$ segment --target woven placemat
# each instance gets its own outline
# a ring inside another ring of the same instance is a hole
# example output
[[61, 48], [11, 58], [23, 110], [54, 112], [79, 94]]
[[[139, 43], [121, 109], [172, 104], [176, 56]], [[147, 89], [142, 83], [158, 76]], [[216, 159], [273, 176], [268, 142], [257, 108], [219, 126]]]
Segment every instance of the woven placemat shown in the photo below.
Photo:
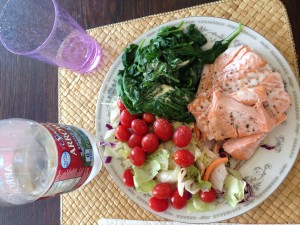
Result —
[[[88, 32], [100, 43], [103, 49], [103, 58], [99, 69], [87, 76], [76, 74], [64, 69], [59, 69], [59, 122], [65, 124], [73, 124], [88, 129], [95, 134], [95, 115], [97, 96], [104, 78], [113, 62], [121, 53], [126, 46], [143, 33], [154, 27], [166, 22], [176, 19], [193, 16], [211, 16], [225, 18], [241, 22], [261, 34], [274, 44], [289, 62], [296, 75], [299, 76], [294, 44], [287, 13], [282, 3], [278, 0], [226, 0], [202, 5], [162, 14], [155, 15], [133, 20], [92, 29]], [[71, 224], [96, 224], [100, 218], [115, 218], [145, 220], [164, 220], [141, 208], [125, 195], [114, 183], [103, 166], [100, 174], [91, 182], [83, 188], [61, 196], [61, 217], [62, 225]], [[300, 221], [299, 207], [300, 203], [300, 156], [295, 165], [285, 180], [273, 194], [259, 206], [244, 214], [223, 222], [240, 223], [295, 223]]]

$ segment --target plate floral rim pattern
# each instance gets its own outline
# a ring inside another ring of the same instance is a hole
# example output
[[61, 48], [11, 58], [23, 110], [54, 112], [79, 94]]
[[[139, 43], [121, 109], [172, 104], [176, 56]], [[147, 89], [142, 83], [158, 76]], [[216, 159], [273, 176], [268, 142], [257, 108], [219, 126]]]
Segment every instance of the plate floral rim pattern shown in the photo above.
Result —
[[[287, 114], [288, 118], [285, 122], [272, 131], [264, 141], [266, 145], [274, 147], [268, 151], [263, 148], [259, 148], [253, 157], [249, 160], [245, 162], [240, 162], [240, 170], [245, 180], [250, 183], [255, 194], [255, 198], [240, 204], [234, 208], [221, 202], [214, 211], [204, 212], [188, 213], [186, 209], [178, 210], [170, 209], [161, 213], [157, 213], [149, 208], [147, 200], [150, 195], [136, 192], [134, 189], [125, 187], [122, 180], [122, 164], [121, 160], [113, 159], [111, 163], [105, 164], [106, 168], [116, 184], [135, 202], [140, 206], [153, 213], [164, 218], [176, 221], [190, 223], [210, 223], [232, 218], [248, 211], [258, 205], [264, 200], [271, 195], [284, 179], [292, 167], [297, 157], [299, 149], [300, 114], [299, 97], [300, 99], [299, 85], [288, 63], [278, 50], [265, 38], [250, 28], [244, 26], [242, 32], [231, 44], [231, 46], [237, 46], [242, 44], [246, 44], [260, 54], [267, 60], [274, 70], [278, 71], [282, 74], [286, 89], [290, 95], [292, 100], [292, 104]], [[146, 42], [155, 36], [160, 27], [176, 25], [183, 21], [186, 26], [192, 23], [205, 35], [210, 43], [223, 38], [229, 34], [237, 27], [238, 23], [227, 19], [212, 17], [189, 17], [168, 22], [152, 29], [142, 35], [133, 42], [137, 44], [146, 38]], [[116, 94], [116, 75], [118, 71], [123, 68], [121, 60], [121, 56], [119, 56], [111, 67], [101, 87], [98, 97], [96, 109], [96, 132], [97, 140], [101, 141], [107, 129], [104, 124], [109, 123], [109, 103], [117, 99]], [[103, 149], [99, 146], [100, 157], [105, 161], [103, 154]]]

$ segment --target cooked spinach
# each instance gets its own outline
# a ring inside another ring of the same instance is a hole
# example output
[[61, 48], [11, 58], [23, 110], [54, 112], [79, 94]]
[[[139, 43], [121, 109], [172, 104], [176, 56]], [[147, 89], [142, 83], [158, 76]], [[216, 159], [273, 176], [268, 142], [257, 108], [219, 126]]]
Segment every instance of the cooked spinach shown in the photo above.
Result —
[[203, 50], [202, 47], [207, 43], [207, 39], [200, 31], [196, 29], [194, 24], [188, 25], [186, 29], [182, 29], [183, 22], [176, 26], [166, 26], [158, 31], [157, 37], [153, 38], [147, 46], [143, 46], [144, 42], [139, 45], [133, 44], [126, 48], [122, 56], [122, 62], [125, 68], [117, 73], [117, 93], [130, 113], [135, 114], [146, 112], [152, 113], [160, 117], [164, 117], [171, 120], [186, 122], [190, 122], [194, 121], [194, 117], [187, 111], [187, 106], [193, 99], [197, 90], [204, 64], [209, 63], [213, 63], [218, 56], [227, 49], [230, 43], [241, 31], [241, 25], [230, 35], [226, 38], [220, 41], [216, 41], [210, 50]]

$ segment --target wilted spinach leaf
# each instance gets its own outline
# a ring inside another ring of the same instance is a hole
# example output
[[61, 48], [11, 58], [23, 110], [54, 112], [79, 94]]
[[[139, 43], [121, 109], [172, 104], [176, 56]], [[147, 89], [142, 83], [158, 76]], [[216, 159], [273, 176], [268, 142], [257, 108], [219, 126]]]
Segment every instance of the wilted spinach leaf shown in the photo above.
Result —
[[209, 63], [213, 63], [218, 56], [227, 49], [230, 43], [241, 31], [241, 24], [233, 33], [223, 40], [215, 42], [212, 48], [208, 50], [203, 50], [202, 46], [206, 44], [207, 40], [203, 34], [192, 24], [188, 25], [186, 29], [182, 29], [183, 22], [176, 26], [168, 26], [164, 27], [158, 31], [157, 37], [153, 38], [147, 46], [143, 46], [144, 42], [139, 45], [133, 44], [126, 48], [122, 56], [122, 61], [124, 66], [124, 70], [120, 70], [117, 75], [117, 93], [130, 113], [135, 114], [146, 112], [152, 113], [160, 117], [164, 117], [170, 120], [186, 122], [190, 122], [194, 121], [194, 117], [187, 111], [187, 106], [194, 98], [197, 89], [204, 64]]

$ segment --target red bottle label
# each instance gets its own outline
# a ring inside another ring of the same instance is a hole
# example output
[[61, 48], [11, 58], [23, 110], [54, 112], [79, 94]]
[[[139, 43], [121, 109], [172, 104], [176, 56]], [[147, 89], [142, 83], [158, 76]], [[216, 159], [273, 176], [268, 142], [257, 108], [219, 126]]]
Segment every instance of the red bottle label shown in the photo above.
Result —
[[79, 129], [71, 126], [55, 124], [45, 123], [41, 125], [43, 125], [52, 135], [56, 143], [58, 154], [58, 163], [56, 175], [52, 184], [49, 189], [45, 194], [44, 197], [47, 197], [62, 193], [65, 193], [73, 190], [83, 185], [89, 176], [92, 170], [93, 160], [94, 157], [91, 143], [87, 136]]

